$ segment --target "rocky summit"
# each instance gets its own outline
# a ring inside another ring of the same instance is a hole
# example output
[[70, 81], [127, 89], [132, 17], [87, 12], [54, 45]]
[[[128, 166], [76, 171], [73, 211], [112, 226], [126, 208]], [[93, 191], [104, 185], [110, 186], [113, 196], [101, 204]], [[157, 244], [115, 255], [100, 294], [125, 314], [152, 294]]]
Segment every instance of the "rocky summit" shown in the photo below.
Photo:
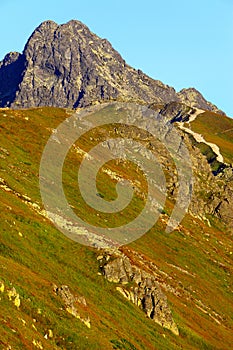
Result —
[[177, 94], [174, 88], [164, 85], [161, 81], [152, 79], [142, 72], [129, 66], [121, 56], [106, 39], [102, 39], [93, 33], [83, 24], [76, 20], [72, 20], [65, 24], [59, 25], [52, 21], [45, 21], [34, 31], [26, 44], [22, 54], [15, 52], [8, 53], [0, 64], [0, 107], [25, 108], [43, 106], [65, 107], [72, 108], [81, 107], [107, 100], [118, 100], [148, 103], [165, 103], [173, 101], [180, 101], [207, 110], [218, 111], [217, 107], [206, 101], [200, 93], [191, 89], [184, 89]]

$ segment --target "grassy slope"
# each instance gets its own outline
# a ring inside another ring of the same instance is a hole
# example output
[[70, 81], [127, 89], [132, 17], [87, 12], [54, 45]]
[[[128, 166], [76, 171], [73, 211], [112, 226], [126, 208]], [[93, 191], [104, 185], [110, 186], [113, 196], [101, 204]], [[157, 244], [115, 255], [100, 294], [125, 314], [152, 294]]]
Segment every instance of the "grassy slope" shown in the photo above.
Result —
[[[180, 328], [180, 337], [175, 336], [146, 318], [143, 312], [123, 298], [116, 290], [116, 285], [110, 283], [98, 275], [97, 252], [93, 249], [75, 243], [64, 236], [44, 218], [13, 193], [0, 190], [1, 198], [1, 278], [8, 289], [14, 286], [21, 297], [21, 305], [18, 310], [8, 298], [5, 292], [1, 294], [2, 337], [0, 341], [4, 349], [8, 343], [14, 349], [31, 349], [33, 339], [40, 341], [45, 349], [115, 349], [229, 349], [233, 341], [230, 329], [233, 325], [230, 289], [230, 237], [216, 221], [211, 228], [188, 216], [183, 220], [183, 229], [167, 236], [163, 232], [162, 220], [139, 240], [131, 244], [125, 252], [138, 262], [134, 252], [139, 252], [147, 260], [156, 264], [161, 271], [168, 274], [170, 278], [158, 272], [158, 280], [176, 289], [181, 295], [176, 297], [172, 292], [166, 292], [175, 320]], [[33, 201], [41, 205], [38, 181], [39, 162], [45, 144], [51, 132], [67, 115], [65, 110], [45, 108], [41, 109], [19, 111], [1, 110], [1, 147], [8, 151], [9, 155], [2, 150], [0, 174], [12, 189], [18, 193], [29, 196]], [[52, 283], [69, 285], [72, 292], [85, 296], [88, 306], [80, 310], [80, 314], [89, 315], [91, 320], [91, 329], [64, 311], [62, 302], [53, 292]], [[71, 161], [74, 155], [70, 154], [69, 174], [65, 178], [67, 195], [71, 200], [75, 192], [71, 185], [77, 175]], [[111, 180], [99, 176], [99, 189], [103, 188], [103, 194], [114, 196], [114, 183], [109, 182], [107, 193], [102, 185]], [[50, 340], [43, 339], [47, 329], [53, 329], [54, 337]], [[207, 313], [203, 311], [203, 304], [209, 308]], [[178, 269], [174, 265], [186, 270], [190, 275]], [[24, 326], [22, 319], [27, 322]]]
[[233, 163], [233, 120], [225, 116], [219, 115], [215, 113], [209, 112], [204, 112], [197, 117], [191, 124], [192, 130], [198, 133], [202, 134], [206, 141], [214, 143], [219, 146], [221, 154], [223, 155], [224, 159], [227, 163]]

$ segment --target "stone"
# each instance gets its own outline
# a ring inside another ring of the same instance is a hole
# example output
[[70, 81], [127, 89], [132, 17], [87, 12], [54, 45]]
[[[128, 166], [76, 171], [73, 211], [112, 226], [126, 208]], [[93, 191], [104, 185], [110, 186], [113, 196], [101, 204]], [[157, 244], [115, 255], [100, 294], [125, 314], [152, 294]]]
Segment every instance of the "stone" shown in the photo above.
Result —
[[180, 101], [187, 105], [195, 108], [199, 108], [204, 110], [208, 110], [225, 115], [225, 113], [217, 108], [218, 107], [209, 102], [203, 97], [199, 91], [194, 88], [189, 88], [187, 89], [182, 89], [178, 94]]
[[3, 293], [5, 289], [5, 286], [3, 282], [1, 280], [0, 285], [0, 292]]
[[128, 258], [126, 257], [122, 257], [124, 258], [119, 258], [114, 260], [103, 266], [103, 272], [107, 279], [112, 282], [119, 283], [119, 282], [123, 284], [129, 282], [132, 276], [132, 268]]
[[53, 338], [53, 331], [50, 329], [48, 329], [48, 336], [49, 338]]
[[43, 350], [43, 346], [41, 342], [36, 340], [37, 339], [33, 339], [32, 344], [37, 348], [41, 350]]
[[18, 293], [15, 298], [14, 303], [17, 308], [19, 308], [21, 303], [20, 298]]
[[12, 287], [12, 289], [7, 292], [7, 293], [9, 300], [13, 301], [14, 305], [18, 308], [20, 307], [21, 302], [20, 297], [15, 288], [16, 287]]
[[7, 292], [9, 300], [13, 300], [11, 299], [14, 298], [18, 295], [17, 294], [15, 287], [12, 287], [12, 289], [8, 291], [8, 294]]
[[[80, 314], [76, 305], [76, 303], [78, 303], [85, 307], [87, 306], [85, 298], [82, 296], [74, 296], [67, 285], [63, 285], [60, 287], [55, 286], [54, 284], [53, 289], [56, 294], [61, 297], [65, 305], [65, 310], [73, 316], [78, 319], [83, 323], [89, 328], [91, 327], [90, 319], [89, 316], [84, 318], [80, 316]], [[49, 332], [47, 336], [48, 338], [49, 334]]]
[[[132, 264], [129, 258], [121, 252], [120, 256], [114, 257], [109, 261], [102, 259], [101, 271], [108, 281], [111, 282], [121, 284], [115, 288], [128, 300], [143, 310], [147, 317], [151, 319], [165, 328], [171, 330], [174, 334], [179, 335], [179, 331], [174, 321], [165, 295], [162, 291], [154, 276], [147, 272]], [[133, 283], [133, 287], [127, 288], [129, 282]]]
[[55, 291], [57, 295], [59, 295], [63, 300], [66, 306], [67, 307], [71, 307], [76, 300], [76, 299], [72, 293], [71, 294], [69, 287], [67, 285], [63, 285], [60, 287], [56, 287]]
[[10, 105], [12, 101], [16, 98], [17, 91], [20, 84], [22, 80], [22, 72], [24, 71], [26, 62], [24, 55], [17, 52], [9, 52], [5, 57], [0, 63], [0, 106], [4, 106], [6, 107]]

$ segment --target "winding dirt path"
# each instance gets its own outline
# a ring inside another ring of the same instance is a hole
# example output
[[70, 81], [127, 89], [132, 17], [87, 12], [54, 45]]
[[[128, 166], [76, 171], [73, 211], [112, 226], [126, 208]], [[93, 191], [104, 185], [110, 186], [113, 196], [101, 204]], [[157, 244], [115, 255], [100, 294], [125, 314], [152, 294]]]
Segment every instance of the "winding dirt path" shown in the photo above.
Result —
[[[206, 141], [202, 135], [191, 130], [191, 125], [190, 128], [184, 127], [184, 122], [180, 122], [178, 123], [177, 123], [179, 128], [187, 133], [191, 134], [198, 143], [204, 143], [210, 147], [216, 155], [217, 156], [217, 160], [221, 163], [224, 163], [224, 160], [219, 148], [216, 144], [212, 143]], [[190, 116], [188, 123], [190, 123], [194, 121], [200, 113], [206, 112], [204, 110], [196, 108], [196, 110], [194, 114]]]

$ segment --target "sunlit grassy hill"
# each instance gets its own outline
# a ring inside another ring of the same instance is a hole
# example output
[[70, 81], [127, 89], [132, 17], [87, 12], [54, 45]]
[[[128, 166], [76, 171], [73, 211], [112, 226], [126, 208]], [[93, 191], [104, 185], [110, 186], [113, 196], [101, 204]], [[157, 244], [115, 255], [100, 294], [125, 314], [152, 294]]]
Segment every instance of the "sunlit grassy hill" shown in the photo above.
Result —
[[[231, 235], [217, 218], [210, 218], [211, 226], [187, 213], [178, 229], [168, 235], [164, 233], [166, 217], [173, 205], [168, 200], [165, 209], [156, 225], [140, 239], [121, 249], [136, 265], [153, 272], [166, 296], [180, 334], [178, 336], [160, 326], [147, 317], [143, 311], [131, 303], [116, 290], [117, 284], [109, 282], [102, 276], [97, 259], [101, 252], [96, 249], [84, 246], [69, 239], [58, 230], [44, 215], [39, 188], [39, 169], [41, 156], [45, 145], [53, 129], [73, 112], [69, 110], [52, 108], [39, 108], [35, 109], [21, 110], [0, 109], [0, 209], [1, 215], [0, 229], [1, 237], [0, 286], [1, 328], [0, 349], [97, 349], [142, 349], [147, 350], [198, 349], [229, 350], [233, 344], [232, 328], [233, 324], [232, 291], [231, 281], [233, 248]], [[210, 142], [216, 142], [227, 162], [232, 162], [233, 152], [232, 132], [233, 120], [211, 113], [203, 113], [191, 124], [194, 131], [202, 133]], [[91, 212], [87, 212], [75, 186], [77, 175], [76, 163], [79, 159], [74, 149], [67, 158], [63, 177], [66, 194], [77, 213], [84, 216], [90, 215], [97, 224], [100, 219]], [[97, 186], [101, 195], [108, 200], [115, 199], [115, 181], [105, 173], [98, 177]], [[79, 317], [75, 317], [67, 308], [61, 296], [56, 293], [56, 288], [66, 284], [72, 294], [78, 297], [75, 304]], [[136, 174], [135, 169], [109, 163], [109, 169], [133, 179]], [[130, 219], [136, 209], [143, 205], [143, 200], [140, 194], [134, 198], [133, 206], [127, 213]], [[83, 138], [83, 148], [88, 147], [88, 139]], [[113, 217], [106, 225], [116, 225]], [[121, 216], [122, 223], [128, 218]]]

